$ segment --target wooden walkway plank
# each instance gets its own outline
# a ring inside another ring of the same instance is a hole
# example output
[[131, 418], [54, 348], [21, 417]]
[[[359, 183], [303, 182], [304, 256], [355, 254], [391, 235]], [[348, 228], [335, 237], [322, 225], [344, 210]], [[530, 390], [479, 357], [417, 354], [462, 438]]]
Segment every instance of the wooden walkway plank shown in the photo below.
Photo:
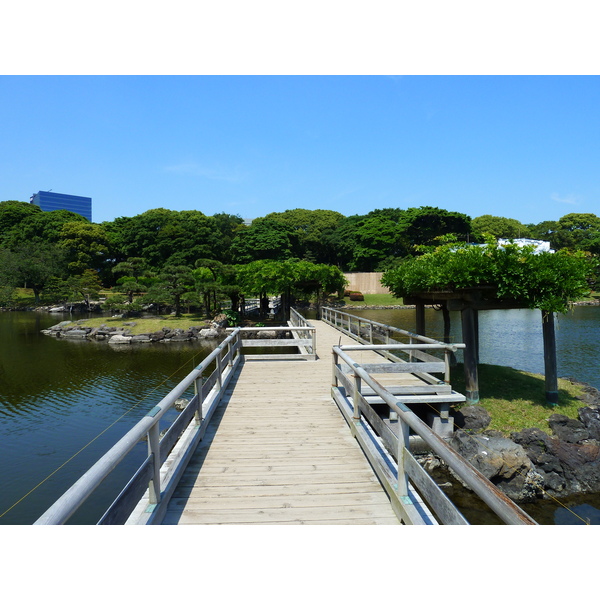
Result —
[[[330, 349], [335, 344], [352, 344], [356, 343], [325, 323], [314, 321], [310, 323], [317, 328], [317, 361], [247, 361], [235, 377], [216, 412], [204, 438], [197, 449], [169, 504], [162, 524], [400, 524], [386, 494], [331, 396], [332, 356]], [[357, 351], [352, 353], [358, 362], [381, 362], [381, 357], [370, 351]]]

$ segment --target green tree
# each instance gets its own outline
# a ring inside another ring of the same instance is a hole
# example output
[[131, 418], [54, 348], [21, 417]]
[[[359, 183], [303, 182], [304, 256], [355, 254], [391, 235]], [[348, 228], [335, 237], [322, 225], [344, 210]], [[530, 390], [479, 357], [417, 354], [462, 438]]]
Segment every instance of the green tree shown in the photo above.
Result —
[[563, 250], [553, 253], [536, 253], [532, 247], [520, 247], [515, 244], [499, 247], [494, 241], [482, 246], [470, 246], [454, 243], [429, 249], [425, 254], [407, 259], [400, 265], [384, 273], [382, 283], [389, 288], [396, 297], [404, 297], [429, 291], [457, 291], [478, 287], [487, 299], [508, 299], [515, 300], [530, 308], [537, 308], [551, 312], [566, 312], [570, 303], [586, 295], [590, 288], [590, 282], [596, 263], [580, 253], [573, 253]]
[[436, 239], [450, 234], [456, 236], [459, 241], [466, 241], [471, 233], [471, 218], [465, 214], [427, 206], [418, 208], [407, 208], [399, 217], [398, 224], [402, 229], [403, 235], [408, 246], [413, 248], [424, 245], [433, 245]]
[[99, 298], [98, 292], [102, 289], [102, 283], [96, 271], [92, 269], [88, 269], [79, 274], [70, 276], [66, 282], [69, 287], [73, 298], [80, 296], [89, 310], [91, 301]]
[[553, 247], [558, 248], [567, 248], [573, 250], [593, 251], [600, 236], [600, 218], [592, 213], [570, 213], [562, 217], [558, 220], [557, 229], [553, 232], [551, 240]]
[[76, 222], [90, 224], [83, 216], [64, 210], [60, 210], [45, 212], [40, 210], [33, 212], [21, 220], [18, 225], [11, 228], [6, 234], [3, 242], [6, 247], [12, 248], [29, 243], [41, 243], [45, 242], [56, 244], [60, 239], [60, 235], [63, 225], [67, 223]]
[[281, 212], [274, 212], [266, 215], [265, 219], [277, 221], [289, 225], [295, 233], [298, 241], [297, 254], [298, 258], [306, 259], [310, 258], [311, 262], [328, 263], [335, 263], [335, 256], [333, 248], [329, 241], [329, 237], [337, 228], [345, 218], [341, 213], [335, 211], [322, 209], [311, 210], [298, 208]]
[[6, 242], [10, 237], [13, 230], [19, 227], [23, 221], [29, 217], [38, 215], [42, 213], [41, 209], [37, 206], [24, 202], [13, 200], [0, 202], [0, 247], [4, 246]]
[[357, 229], [355, 235], [355, 243], [352, 258], [348, 265], [352, 271], [374, 271], [381, 262], [390, 257], [396, 257], [406, 252], [403, 230], [396, 222], [383, 216], [372, 216], [365, 219]]
[[167, 265], [158, 273], [156, 283], [150, 287], [145, 297], [145, 300], [159, 304], [167, 304], [173, 306], [177, 317], [181, 317], [181, 307], [182, 295], [194, 290], [194, 281], [192, 273], [192, 269], [184, 265]]
[[134, 295], [147, 291], [149, 285], [153, 280], [154, 275], [149, 266], [146, 260], [140, 257], [128, 257], [126, 260], [119, 263], [112, 268], [113, 273], [118, 274], [123, 274], [117, 281], [113, 289], [127, 295], [128, 301], [131, 305]]
[[318, 296], [323, 293], [328, 293], [342, 289], [346, 281], [340, 269], [334, 266], [314, 263], [292, 259], [283, 261], [269, 260], [255, 261], [236, 267], [238, 284], [244, 294], [258, 296], [261, 300], [261, 312], [264, 313], [268, 296], [281, 296], [284, 312], [287, 314], [296, 294], [314, 293]]
[[239, 232], [231, 244], [231, 255], [235, 263], [247, 263], [258, 260], [272, 260], [277, 259], [284, 260], [298, 255], [298, 237], [293, 227], [277, 220], [262, 218], [258, 218], [249, 226]]
[[4, 249], [0, 258], [0, 273], [3, 280], [12, 287], [27, 287], [33, 290], [36, 304], [40, 302], [40, 294], [50, 278], [59, 276], [64, 270], [64, 254], [58, 247], [46, 242], [30, 243], [19, 246], [12, 250]]
[[230, 252], [231, 245], [237, 234], [245, 228], [243, 219], [238, 215], [232, 215], [223, 212], [214, 214], [212, 218], [217, 229], [218, 233], [216, 244], [213, 250], [213, 255], [224, 263], [232, 263], [231, 250]]
[[71, 274], [81, 274], [90, 269], [98, 271], [104, 266], [109, 256], [109, 241], [103, 226], [87, 222], [69, 222], [64, 224], [60, 230], [58, 246], [66, 252], [67, 268]]
[[152, 268], [161, 268], [167, 265], [186, 265], [191, 267], [198, 258], [218, 258], [220, 235], [216, 220], [198, 211], [176, 211], [160, 208], [150, 210], [134, 217], [120, 217], [109, 223], [104, 223], [113, 251], [113, 257], [116, 263], [124, 261], [127, 257], [134, 256], [144, 258]]
[[502, 238], [507, 239], [530, 238], [532, 234], [528, 227], [515, 219], [489, 215], [483, 215], [473, 219], [471, 223], [474, 241], [483, 242], [486, 235], [490, 235], [497, 239]]

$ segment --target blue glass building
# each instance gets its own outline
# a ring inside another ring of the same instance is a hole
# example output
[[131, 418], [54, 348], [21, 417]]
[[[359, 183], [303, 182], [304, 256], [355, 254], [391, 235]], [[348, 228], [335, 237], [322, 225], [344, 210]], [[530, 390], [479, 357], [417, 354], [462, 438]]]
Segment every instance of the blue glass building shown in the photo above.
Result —
[[61, 194], [52, 192], [39, 191], [30, 198], [30, 203], [39, 207], [44, 211], [67, 210], [83, 216], [91, 222], [92, 220], [92, 198], [65, 194]]

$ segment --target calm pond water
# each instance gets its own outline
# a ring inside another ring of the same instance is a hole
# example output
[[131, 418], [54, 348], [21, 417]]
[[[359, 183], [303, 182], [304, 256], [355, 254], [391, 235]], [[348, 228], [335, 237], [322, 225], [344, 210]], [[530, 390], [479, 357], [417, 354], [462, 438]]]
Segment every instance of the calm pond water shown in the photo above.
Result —
[[[43, 335], [39, 331], [66, 318], [43, 313], [8, 312], [0, 314], [0, 478], [0, 524], [30, 524], [135, 423], [216, 346], [215, 342], [114, 346], [106, 343], [55, 339]], [[480, 315], [481, 361], [510, 366], [534, 372], [543, 372], [543, 357], [541, 349], [541, 317], [534, 311], [489, 311]], [[598, 366], [600, 355], [600, 307], [577, 307], [571, 314], [559, 317], [557, 332], [560, 376], [568, 375], [600, 388]], [[145, 455], [146, 443], [139, 443], [129, 457], [71, 520], [75, 524], [95, 522], [134, 471], [138, 458]], [[414, 331], [414, 312], [410, 310], [362, 310], [360, 316]], [[443, 325], [440, 313], [427, 309], [427, 336], [440, 338]], [[578, 501], [595, 523], [600, 504], [595, 497]], [[541, 522], [563, 522], [552, 506], [544, 518], [534, 515]], [[460, 323], [453, 318], [453, 339], [460, 342]]]
[[[216, 342], [123, 345], [51, 338], [39, 332], [66, 317], [30, 312], [0, 312], [0, 445], [2, 460], [0, 464], [0, 524], [28, 524], [33, 522], [86, 470], [160, 400], [215, 347]], [[112, 474], [107, 481], [69, 522], [76, 523], [96, 522], [115, 495], [115, 490], [123, 486], [134, 471], [136, 459], [146, 454], [146, 445], [143, 441]], [[166, 415], [165, 424], [177, 415]]]

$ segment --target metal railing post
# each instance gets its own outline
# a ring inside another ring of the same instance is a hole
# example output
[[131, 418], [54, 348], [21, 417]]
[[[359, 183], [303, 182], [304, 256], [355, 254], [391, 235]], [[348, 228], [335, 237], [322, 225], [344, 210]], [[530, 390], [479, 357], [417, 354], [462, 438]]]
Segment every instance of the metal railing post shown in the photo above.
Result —
[[361, 393], [361, 376], [354, 372], [353, 375], [354, 379], [353, 400], [354, 407], [353, 418], [356, 424], [361, 418], [361, 413], [359, 401]]
[[339, 357], [337, 353], [332, 348], [333, 360], [332, 382], [332, 387], [337, 387], [338, 383], [337, 373], [338, 369], [339, 361]]
[[195, 420], [197, 425], [200, 425], [203, 419], [203, 384], [202, 375], [200, 375], [194, 382], [195, 395], [197, 396], [198, 407], [195, 414]]
[[221, 348], [216, 357], [216, 365], [218, 376], [218, 378], [219, 392], [222, 388], [222, 358], [221, 354], [222, 350]]
[[154, 455], [153, 472], [153, 476], [149, 483], [149, 504], [158, 504], [160, 501], [160, 489], [161, 485], [160, 478], [160, 444], [159, 421], [158, 421], [148, 430], [148, 455]]
[[[399, 497], [408, 496], [408, 476], [405, 470], [405, 451], [408, 451], [409, 445], [409, 425], [399, 418], [398, 421], [399, 428], [398, 433], [398, 477], [397, 492]], [[398, 410], [402, 411], [403, 407], [399, 406]]]

